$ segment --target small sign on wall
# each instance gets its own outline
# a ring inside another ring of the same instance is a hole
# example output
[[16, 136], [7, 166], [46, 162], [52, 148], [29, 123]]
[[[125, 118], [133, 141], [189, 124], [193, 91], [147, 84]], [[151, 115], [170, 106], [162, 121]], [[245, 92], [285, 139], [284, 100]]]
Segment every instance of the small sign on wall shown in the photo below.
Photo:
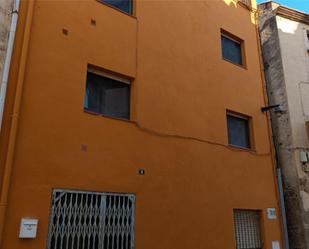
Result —
[[37, 231], [38, 219], [24, 218], [21, 219], [20, 229], [19, 238], [36, 238]]
[[267, 218], [270, 219], [276, 219], [277, 218], [276, 213], [276, 209], [274, 208], [267, 208]]
[[279, 241], [272, 241], [272, 249], [280, 249], [280, 246]]

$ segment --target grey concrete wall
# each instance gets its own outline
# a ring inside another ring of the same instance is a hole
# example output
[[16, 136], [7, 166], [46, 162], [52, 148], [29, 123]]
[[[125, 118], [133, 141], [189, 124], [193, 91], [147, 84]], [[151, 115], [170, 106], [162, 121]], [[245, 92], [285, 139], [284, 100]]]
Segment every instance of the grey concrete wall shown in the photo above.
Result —
[[279, 39], [279, 32], [277, 24], [276, 15], [270, 10], [265, 10], [260, 16], [260, 30], [267, 89], [270, 105], [280, 104], [285, 112], [279, 113], [271, 112], [271, 118], [274, 137], [274, 143], [276, 148], [278, 165], [281, 169], [282, 173], [285, 200], [287, 216], [288, 230], [291, 249], [302, 249], [309, 248], [309, 239], [306, 238], [306, 228], [304, 220], [304, 210], [301, 195], [300, 181], [296, 163], [293, 142], [293, 134], [291, 116], [289, 108], [289, 102], [283, 62], [282, 60], [281, 45]]
[[0, 0], [0, 83], [1, 85], [2, 74], [4, 62], [6, 54], [8, 38], [8, 34], [11, 22], [11, 16], [13, 4], [13, 0]]

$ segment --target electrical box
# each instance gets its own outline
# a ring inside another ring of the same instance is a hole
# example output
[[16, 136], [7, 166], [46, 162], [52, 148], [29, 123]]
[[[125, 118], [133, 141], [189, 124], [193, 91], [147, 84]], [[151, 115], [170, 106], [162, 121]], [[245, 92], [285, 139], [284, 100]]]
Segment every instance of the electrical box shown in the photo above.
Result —
[[22, 218], [21, 220], [20, 227], [19, 238], [36, 238], [38, 222], [38, 219], [28, 218]]

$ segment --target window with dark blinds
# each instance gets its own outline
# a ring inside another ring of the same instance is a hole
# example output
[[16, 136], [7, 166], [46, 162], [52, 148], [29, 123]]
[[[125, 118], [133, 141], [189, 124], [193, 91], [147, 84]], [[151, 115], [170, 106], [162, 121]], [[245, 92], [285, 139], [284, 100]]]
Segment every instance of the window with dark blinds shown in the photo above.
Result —
[[250, 133], [249, 121], [248, 118], [233, 114], [234, 113], [227, 113], [227, 118], [228, 138], [228, 143], [235, 146], [245, 148], [251, 148]]
[[127, 194], [105, 193], [76, 191], [64, 190], [54, 190], [52, 198], [52, 203], [49, 226], [48, 244], [47, 249], [134, 249], [134, 219], [135, 197], [133, 194]]
[[260, 249], [262, 248], [262, 244], [260, 228], [260, 216], [258, 211], [242, 210], [234, 210], [234, 222], [236, 241], [236, 248], [239, 249]]
[[222, 54], [223, 58], [232, 62], [236, 64], [241, 65], [243, 64], [242, 61], [241, 45], [240, 43], [229, 38], [223, 35], [221, 36], [222, 50]]
[[222, 29], [221, 30], [221, 40], [222, 58], [228, 61], [233, 63], [244, 67], [245, 65], [244, 40], [243, 42], [243, 40], [228, 32]]
[[121, 80], [101, 75], [88, 71], [87, 76], [86, 88], [84, 104], [84, 110], [113, 117], [125, 119], [130, 119], [130, 84], [122, 82]]

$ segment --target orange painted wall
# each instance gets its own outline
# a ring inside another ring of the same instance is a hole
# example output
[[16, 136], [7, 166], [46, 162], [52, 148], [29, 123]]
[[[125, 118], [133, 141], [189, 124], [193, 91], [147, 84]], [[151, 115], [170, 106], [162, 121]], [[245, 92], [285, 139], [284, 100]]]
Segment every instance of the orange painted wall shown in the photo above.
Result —
[[[271, 248], [271, 240], [281, 240], [280, 219], [268, 220], [265, 213], [267, 207], [276, 207], [278, 211], [274, 176], [266, 115], [260, 112], [260, 107], [265, 105], [260, 71], [256, 28], [247, 9], [227, 1], [165, 1], [135, 0], [135, 17], [131, 17], [94, 0], [82, 1], [36, 1], [35, 5], [16, 143], [12, 176], [2, 249], [37, 249], [46, 248], [52, 188], [61, 188], [108, 192], [132, 192], [136, 194], [135, 248], [142, 249], [235, 248], [233, 221], [233, 208], [261, 210], [265, 237], [265, 249]], [[132, 85], [132, 122], [128, 122], [85, 113], [83, 108], [86, 74], [88, 63], [134, 78]], [[254, 149], [249, 151], [227, 147], [226, 109], [252, 116]], [[1, 136], [1, 168], [3, 168], [14, 90], [27, 3], [23, 1], [6, 106], [5, 121]], [[222, 28], [245, 40], [247, 69], [241, 68], [221, 59], [220, 34]], [[39, 219], [38, 237], [32, 240], [18, 240], [19, 225], [21, 217], [34, 217]], [[144, 168], [147, 173], [143, 176], [138, 174], [138, 168]], [[81, 150], [81, 145], [88, 145], [87, 151]], [[63, 28], [68, 29], [68, 36], [62, 33]], [[96, 20], [96, 26], [91, 25], [91, 19]]]

